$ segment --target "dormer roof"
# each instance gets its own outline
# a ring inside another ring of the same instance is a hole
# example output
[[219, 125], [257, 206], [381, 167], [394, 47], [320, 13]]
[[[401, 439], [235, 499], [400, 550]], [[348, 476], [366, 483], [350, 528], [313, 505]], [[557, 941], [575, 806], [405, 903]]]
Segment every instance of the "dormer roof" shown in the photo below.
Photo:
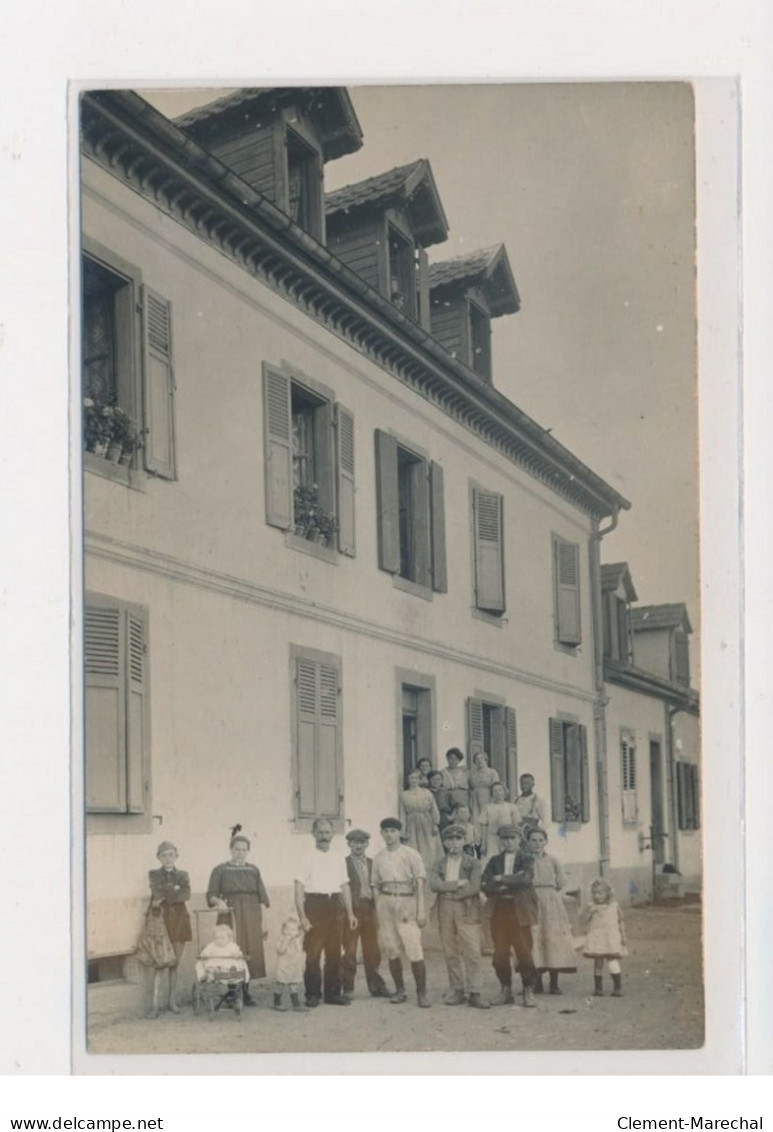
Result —
[[622, 585], [625, 591], [627, 601], [632, 602], [637, 601], [637, 596], [628, 566], [627, 562], [601, 565], [601, 582], [602, 592], [615, 591]]
[[345, 87], [287, 87], [283, 88], [241, 88], [217, 100], [191, 110], [175, 119], [175, 124], [193, 136], [206, 147], [206, 140], [221, 129], [230, 130], [260, 123], [267, 116], [280, 108], [296, 104], [300, 101], [304, 112], [315, 126], [325, 161], [358, 151], [362, 144], [362, 131], [349, 95]]
[[478, 285], [484, 293], [489, 306], [491, 317], [517, 312], [520, 308], [520, 299], [504, 244], [495, 245], [430, 265], [430, 289], [434, 292], [447, 287], [457, 289], [463, 286]]
[[686, 633], [691, 633], [692, 629], [685, 604], [681, 603], [644, 606], [632, 609], [631, 614], [633, 632], [668, 629], [681, 629]]
[[337, 219], [343, 214], [350, 215], [358, 210], [402, 206], [408, 211], [414, 236], [425, 247], [446, 240], [448, 233], [448, 224], [437, 189], [429, 161], [423, 158], [326, 194], [325, 205], [329, 231], [334, 227]]

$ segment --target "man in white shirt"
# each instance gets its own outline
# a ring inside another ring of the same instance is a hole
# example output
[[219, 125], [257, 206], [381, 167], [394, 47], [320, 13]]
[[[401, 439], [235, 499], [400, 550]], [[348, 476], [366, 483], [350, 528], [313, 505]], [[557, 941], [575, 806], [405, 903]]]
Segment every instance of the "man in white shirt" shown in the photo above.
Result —
[[387, 953], [390, 971], [395, 982], [396, 991], [390, 998], [392, 1004], [404, 1003], [407, 998], [404, 982], [401, 956], [403, 952], [410, 962], [416, 985], [418, 1006], [430, 1007], [426, 991], [426, 968], [422, 949], [421, 930], [426, 923], [426, 869], [420, 853], [399, 841], [402, 824], [398, 819], [389, 817], [379, 823], [385, 846], [374, 858], [371, 877], [382, 944]]
[[[358, 923], [353, 914], [345, 856], [333, 843], [333, 825], [327, 818], [316, 818], [312, 826], [314, 845], [306, 854], [294, 882], [296, 908], [305, 936], [306, 965], [304, 977], [307, 1006], [318, 1007], [324, 993], [324, 1002], [333, 1005], [349, 1005], [350, 999], [342, 993], [342, 943], [344, 915], [353, 931]], [[321, 971], [321, 960], [324, 951], [324, 976]]]

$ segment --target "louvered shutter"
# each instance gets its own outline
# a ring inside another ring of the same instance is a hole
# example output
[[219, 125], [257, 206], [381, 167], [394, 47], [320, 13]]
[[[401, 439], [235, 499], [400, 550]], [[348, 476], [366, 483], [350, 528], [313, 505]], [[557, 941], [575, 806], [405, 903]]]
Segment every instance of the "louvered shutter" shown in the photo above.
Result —
[[343, 793], [339, 751], [339, 697], [338, 672], [335, 666], [307, 658], [298, 658], [296, 666], [296, 704], [297, 716], [296, 785], [297, 817], [304, 818], [323, 816], [335, 819], [341, 815]]
[[564, 728], [565, 746], [565, 800], [567, 812], [571, 814], [573, 820], [579, 820], [582, 804], [582, 769], [579, 727], [574, 723], [567, 723]]
[[514, 787], [518, 780], [517, 726], [516, 721], [516, 713], [514, 709], [506, 706], [505, 713], [506, 766], [508, 773], [506, 785]]
[[354, 558], [356, 551], [355, 522], [355, 471], [354, 418], [350, 411], [338, 404], [336, 408], [337, 481], [338, 550], [344, 554]]
[[131, 611], [127, 615], [127, 649], [128, 653], [127, 670], [127, 808], [127, 812], [138, 813], [144, 812], [145, 779], [146, 691], [146, 631], [143, 619]]
[[621, 776], [622, 788], [621, 793], [623, 822], [632, 823], [637, 820], [636, 769], [636, 754], [633, 740], [627, 736], [623, 736], [621, 740]]
[[432, 461], [430, 468], [431, 543], [432, 563], [432, 581], [433, 591], [447, 593], [447, 577], [445, 521], [444, 486], [443, 468], [438, 464]]
[[502, 498], [499, 494], [483, 491], [477, 488], [473, 491], [476, 603], [477, 608], [491, 613], [503, 613], [505, 608], [503, 557]]
[[687, 797], [686, 764], [678, 761], [676, 764], [677, 780], [677, 794], [678, 826], [680, 830], [684, 830], [688, 828], [687, 819]]
[[394, 437], [380, 430], [375, 430], [377, 484], [377, 507], [379, 568], [396, 575], [400, 569], [399, 504], [397, 457], [397, 443]]
[[562, 720], [550, 718], [549, 725], [550, 772], [551, 782], [551, 816], [553, 821], [561, 823], [565, 821], [566, 811], [565, 777], [564, 756], [564, 732]]
[[268, 367], [264, 367], [263, 380], [263, 399], [266, 518], [267, 524], [284, 529], [290, 528], [293, 523], [292, 463], [291, 430], [292, 417], [291, 406], [291, 383], [287, 375]]
[[125, 666], [124, 662], [123, 621], [119, 608], [86, 607], [84, 623], [85, 689], [86, 798], [89, 812], [125, 813], [126, 799], [126, 777], [125, 773], [126, 741]]
[[483, 702], [479, 699], [471, 697], [467, 701], [467, 722], [468, 744], [468, 755], [471, 761], [475, 750], [483, 749], [484, 745], [483, 712]]
[[560, 643], [571, 646], [577, 646], [581, 643], [579, 589], [579, 546], [559, 538], [554, 538], [554, 565], [556, 597], [557, 636]]
[[585, 725], [579, 725], [578, 730], [580, 773], [580, 787], [581, 821], [585, 823], [590, 821], [590, 784], [589, 761], [587, 741], [587, 729]]
[[145, 469], [152, 474], [170, 479], [175, 479], [174, 406], [175, 387], [172, 361], [171, 304], [148, 287], [142, 286], [143, 358], [144, 463]]
[[699, 829], [701, 824], [700, 819], [700, 792], [698, 768], [696, 765], [691, 765], [690, 769], [691, 785], [691, 789], [693, 804], [694, 829]]

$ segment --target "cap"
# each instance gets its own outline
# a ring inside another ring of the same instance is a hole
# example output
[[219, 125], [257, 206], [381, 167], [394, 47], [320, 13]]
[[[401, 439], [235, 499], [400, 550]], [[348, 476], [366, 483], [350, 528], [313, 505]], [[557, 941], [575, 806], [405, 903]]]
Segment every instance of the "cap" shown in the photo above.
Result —
[[393, 829], [402, 830], [402, 824], [399, 819], [392, 817], [387, 817], [382, 820], [380, 824], [380, 829]]
[[370, 840], [370, 834], [363, 830], [359, 829], [353, 829], [346, 834], [346, 841], [355, 841], [364, 842]]
[[464, 825], [456, 823], [452, 823], [443, 828], [441, 835], [444, 840], [450, 837], [458, 837], [465, 838], [467, 834], [467, 830]]
[[501, 837], [510, 836], [519, 836], [520, 832], [516, 825], [509, 824], [500, 826], [497, 831], [497, 836]]

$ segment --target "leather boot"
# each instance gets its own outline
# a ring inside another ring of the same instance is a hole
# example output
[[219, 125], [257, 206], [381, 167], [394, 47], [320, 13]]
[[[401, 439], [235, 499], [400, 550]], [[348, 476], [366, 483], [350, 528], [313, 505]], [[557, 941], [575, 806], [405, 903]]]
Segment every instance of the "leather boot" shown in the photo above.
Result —
[[443, 1000], [446, 1005], [453, 1006], [465, 1004], [465, 995], [463, 991], [458, 989], [456, 990], [451, 990]]
[[283, 1003], [283, 997], [282, 992], [275, 992], [273, 998], [273, 1010], [284, 1012], [287, 1008]]
[[506, 1005], [513, 1005], [514, 1000], [511, 986], [502, 985], [499, 994], [491, 1002], [491, 1006]]
[[468, 1006], [480, 1009], [490, 1009], [490, 1003], [481, 997], [480, 993], [475, 992], [471, 992], [468, 996], [467, 1000]]
[[612, 997], [621, 997], [622, 995], [621, 974], [612, 974], [613, 989], [612, 993]]
[[523, 986], [523, 1007], [536, 1007], [536, 1002], [533, 989], [531, 986]]
[[389, 960], [389, 969], [395, 984], [395, 993], [391, 995], [389, 1001], [393, 1004], [400, 1004], [406, 1002], [407, 998], [404, 982], [402, 963], [399, 959]]
[[602, 976], [598, 975], [594, 977], [594, 996], [603, 996], [603, 991]]
[[558, 984], [558, 976], [559, 972], [556, 970], [551, 970], [549, 976], [549, 993], [552, 995], [560, 995], [562, 992]]
[[411, 963], [412, 971], [416, 985], [417, 993], [417, 1002], [420, 1007], [429, 1008], [431, 1004], [428, 999], [426, 991], [426, 963], [422, 960]]

